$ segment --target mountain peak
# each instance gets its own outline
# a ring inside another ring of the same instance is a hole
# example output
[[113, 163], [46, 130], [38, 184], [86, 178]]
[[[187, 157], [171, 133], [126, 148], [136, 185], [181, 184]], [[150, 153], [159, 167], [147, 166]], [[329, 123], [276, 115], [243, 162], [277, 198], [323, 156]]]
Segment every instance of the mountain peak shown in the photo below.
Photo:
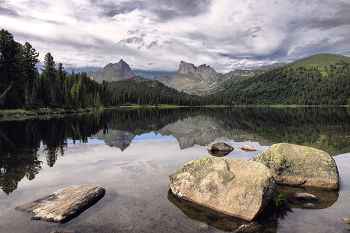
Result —
[[88, 75], [90, 78], [98, 82], [102, 82], [102, 80], [110, 81], [114, 81], [126, 79], [134, 77], [135, 75], [131, 70], [131, 69], [127, 63], [122, 59], [117, 63], [110, 63], [103, 68], [105, 69], [95, 72], [89, 72]]

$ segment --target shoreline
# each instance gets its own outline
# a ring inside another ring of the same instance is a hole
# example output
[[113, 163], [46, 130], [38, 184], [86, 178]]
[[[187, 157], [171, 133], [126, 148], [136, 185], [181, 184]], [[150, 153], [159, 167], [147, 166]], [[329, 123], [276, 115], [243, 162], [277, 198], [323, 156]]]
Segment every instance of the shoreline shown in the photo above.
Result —
[[215, 105], [193, 106], [184, 106], [174, 105], [160, 104], [157, 106], [131, 104], [131, 105], [116, 106], [104, 107], [81, 109], [71, 109], [53, 108], [55, 109], [47, 108], [42, 108], [35, 110], [16, 109], [12, 109], [0, 110], [0, 121], [22, 120], [33, 119], [45, 119], [65, 115], [79, 114], [84, 113], [89, 113], [109, 109], [131, 109], [152, 108], [156, 109], [179, 108], [195, 108], [199, 107], [210, 108], [225, 108], [229, 107], [236, 108], [288, 108], [311, 107], [344, 107], [349, 108], [349, 105], [230, 105]]

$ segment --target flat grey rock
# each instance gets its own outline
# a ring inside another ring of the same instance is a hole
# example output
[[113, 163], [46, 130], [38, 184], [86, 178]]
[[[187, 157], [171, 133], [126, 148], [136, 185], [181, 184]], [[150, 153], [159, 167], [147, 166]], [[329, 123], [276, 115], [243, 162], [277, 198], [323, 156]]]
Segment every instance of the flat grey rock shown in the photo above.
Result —
[[103, 188], [90, 185], [77, 185], [58, 190], [43, 198], [30, 203], [19, 206], [14, 209], [33, 214], [30, 220], [41, 220], [60, 223], [64, 223], [77, 216], [85, 210], [93, 205], [103, 197], [105, 193], [105, 189]]

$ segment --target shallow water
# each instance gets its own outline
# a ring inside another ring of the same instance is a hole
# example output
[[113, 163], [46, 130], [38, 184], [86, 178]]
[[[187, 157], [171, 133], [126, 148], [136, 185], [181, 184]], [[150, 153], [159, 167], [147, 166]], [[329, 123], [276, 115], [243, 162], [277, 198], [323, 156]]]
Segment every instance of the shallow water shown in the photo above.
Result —
[[[49, 232], [56, 231], [100, 232], [211, 232], [234, 231], [235, 223], [239, 225], [246, 222], [239, 219], [224, 216], [185, 203], [181, 203], [168, 194], [169, 188], [166, 177], [189, 161], [203, 157], [210, 157], [205, 145], [213, 141], [223, 141], [234, 147], [234, 151], [225, 157], [246, 160], [260, 153], [270, 145], [278, 141], [270, 141], [272, 133], [257, 133], [263, 130], [255, 125], [261, 125], [256, 116], [262, 117], [258, 111], [251, 119], [245, 119], [244, 125], [251, 126], [246, 128], [222, 117], [214, 117], [204, 113], [169, 113], [168, 119], [163, 115], [141, 122], [135, 122], [130, 126], [128, 121], [111, 120], [87, 137], [89, 133], [80, 128], [81, 139], [71, 135], [64, 140], [63, 157], [56, 148], [56, 157], [48, 149], [48, 137], [39, 138], [38, 160], [42, 161], [41, 168], [30, 181], [27, 177], [18, 179], [18, 184], [8, 194], [0, 192], [0, 232]], [[334, 141], [349, 128], [348, 123], [342, 122], [338, 118], [337, 122], [324, 123], [325, 130], [333, 129], [331, 139], [322, 129], [323, 122], [318, 121], [313, 123], [314, 130], [307, 131], [310, 138], [317, 138], [313, 141], [306, 140], [300, 144], [309, 143], [314, 146], [326, 148], [331, 153], [348, 152], [339, 154], [333, 157], [337, 163], [342, 182], [342, 188], [339, 193], [323, 194], [330, 203], [320, 203], [320, 209], [303, 209], [296, 206], [282, 218], [267, 224], [262, 229], [266, 232], [346, 232], [347, 224], [341, 222], [341, 218], [350, 218], [349, 200], [350, 196], [350, 149], [346, 141], [342, 140], [342, 147]], [[106, 195], [96, 204], [74, 219], [64, 224], [59, 224], [42, 221], [28, 221], [31, 215], [14, 210], [16, 206], [30, 202], [43, 197], [59, 189], [79, 184], [90, 184], [106, 188]], [[270, 126], [278, 129], [274, 131], [278, 136], [282, 127], [294, 138], [298, 135], [296, 128], [302, 128], [306, 121], [303, 117], [298, 123], [289, 126], [278, 124]], [[12, 175], [15, 183], [16, 172], [11, 173], [4, 168], [13, 168], [17, 165], [1, 164], [2, 180]], [[247, 143], [258, 150], [254, 152], [244, 152], [239, 148]], [[1, 145], [5, 148], [5, 142], [15, 144], [8, 132]], [[341, 119], [348, 119], [347, 111], [339, 113]], [[140, 114], [143, 119], [149, 119], [150, 113]], [[2, 163], [18, 163], [2, 158]], [[81, 125], [88, 125], [88, 120], [83, 118]], [[305, 133], [302, 129], [299, 136], [303, 137]], [[292, 111], [294, 118], [300, 116]], [[100, 125], [101, 119], [95, 116]], [[11, 156], [11, 149], [6, 155]], [[313, 132], [319, 132], [317, 137]], [[207, 221], [207, 226], [201, 222]], [[295, 131], [295, 135], [290, 134]]]

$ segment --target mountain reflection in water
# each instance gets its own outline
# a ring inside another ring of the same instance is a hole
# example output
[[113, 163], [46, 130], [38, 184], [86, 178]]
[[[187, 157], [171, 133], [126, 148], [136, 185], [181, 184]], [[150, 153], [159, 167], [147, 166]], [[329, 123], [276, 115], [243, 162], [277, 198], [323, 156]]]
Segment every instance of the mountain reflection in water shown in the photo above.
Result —
[[[69, 140], [83, 142], [88, 142], [90, 136], [103, 140], [111, 147], [118, 147], [122, 151], [127, 150], [135, 136], [151, 132], [163, 135], [171, 135], [177, 139], [182, 150], [196, 145], [205, 146], [219, 138], [227, 138], [236, 142], [245, 141], [255, 141], [263, 145], [270, 145], [274, 143], [285, 142], [309, 146], [323, 150], [329, 153], [333, 156], [350, 151], [350, 139], [345, 138], [350, 134], [350, 116], [348, 108], [308, 108], [185, 108], [167, 109], [107, 110], [91, 113], [51, 118], [44, 120], [8, 121], [0, 122], [0, 186], [4, 193], [9, 194], [17, 188], [19, 181], [26, 177], [31, 181], [40, 171], [42, 166], [54, 166], [59, 155], [63, 156]], [[38, 158], [38, 151], [41, 146], [46, 154], [46, 165], [42, 164]]]

